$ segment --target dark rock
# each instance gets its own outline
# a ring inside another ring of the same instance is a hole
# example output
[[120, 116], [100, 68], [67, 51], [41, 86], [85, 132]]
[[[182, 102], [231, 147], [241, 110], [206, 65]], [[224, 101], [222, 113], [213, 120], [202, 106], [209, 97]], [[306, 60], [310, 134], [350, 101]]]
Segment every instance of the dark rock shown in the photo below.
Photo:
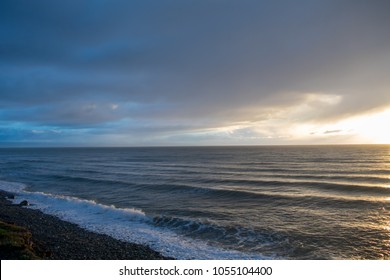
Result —
[[24, 201], [21, 201], [19, 205], [22, 206], [28, 206], [29, 204], [27, 200], [22, 200]]
[[1, 197], [3, 197], [9, 199], [14, 199], [15, 197], [16, 196], [12, 193], [4, 191], [1, 191], [0, 193]]

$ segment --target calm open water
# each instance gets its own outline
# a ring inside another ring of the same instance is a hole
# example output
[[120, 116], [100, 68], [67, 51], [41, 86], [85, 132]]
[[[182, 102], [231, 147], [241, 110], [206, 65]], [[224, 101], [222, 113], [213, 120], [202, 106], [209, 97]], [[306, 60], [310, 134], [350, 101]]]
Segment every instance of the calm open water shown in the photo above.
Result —
[[360, 146], [296, 146], [228, 147], [124, 148], [0, 149], [0, 188], [18, 194], [16, 202], [26, 198], [36, 208], [94, 231], [106, 233], [116, 238], [148, 245], [168, 256], [184, 259], [385, 259], [390, 259], [390, 145], [364, 145]]

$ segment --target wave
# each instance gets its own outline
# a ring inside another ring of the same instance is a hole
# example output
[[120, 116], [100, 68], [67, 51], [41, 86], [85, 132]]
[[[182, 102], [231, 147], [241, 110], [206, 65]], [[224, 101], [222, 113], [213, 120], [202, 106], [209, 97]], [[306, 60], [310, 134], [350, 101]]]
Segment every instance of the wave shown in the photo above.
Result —
[[240, 184], [231, 184], [232, 181], [226, 181], [226, 184], [215, 184], [208, 186], [200, 184], [142, 184], [138, 185], [134, 188], [138, 191], [144, 189], [145, 192], [153, 192], [154, 195], [160, 195], [162, 198], [174, 195], [206, 195], [219, 200], [223, 199], [238, 203], [238, 198], [243, 199], [247, 202], [251, 200], [255, 202], [260, 199], [271, 203], [276, 201], [290, 203], [299, 203], [303, 201], [310, 201], [319, 203], [324, 202], [325, 204], [331, 202], [345, 203], [354, 202], [370, 203], [382, 200], [390, 195], [390, 188], [381, 187], [361, 186], [313, 182], [307, 183], [290, 183], [275, 181], [266, 181], [262, 182], [248, 181], [245, 185], [241, 179]]
[[131, 185], [131, 183], [126, 181], [121, 180], [105, 179], [104, 179], [100, 177], [96, 177], [92, 178], [84, 176], [80, 176], [60, 175], [57, 174], [53, 175], [49, 175], [48, 178], [54, 180], [68, 182], [66, 181], [77, 182], [81, 184], [84, 183], [90, 183], [103, 185], [118, 184]]
[[[288, 175], [282, 176], [276, 179], [275, 176], [245, 179], [235, 178], [218, 179], [214, 178], [206, 177], [192, 181], [191, 185], [183, 183], [177, 178], [177, 183], [163, 183], [157, 184], [153, 183], [149, 183], [143, 179], [139, 181], [132, 181], [124, 179], [108, 179], [100, 177], [91, 178], [86, 176], [50, 175], [50, 179], [65, 182], [70, 181], [82, 184], [90, 183], [95, 185], [121, 185], [126, 187], [130, 187], [135, 190], [145, 189], [146, 190], [153, 190], [159, 192], [178, 192], [205, 193], [217, 190], [241, 191], [250, 192], [257, 194], [268, 191], [277, 192], [281, 194], [294, 195], [304, 194], [306, 197], [307, 191], [316, 192], [316, 196], [320, 195], [326, 197], [331, 193], [341, 195], [362, 194], [374, 196], [379, 196], [390, 195], [390, 189], [386, 184], [390, 180], [387, 178], [358, 178], [358, 182], [351, 181], [350, 183], [343, 181], [324, 181], [327, 177], [315, 176], [297, 175], [294, 177]], [[342, 176], [332, 176], [331, 178], [340, 180], [355, 179]], [[187, 179], [182, 182], [188, 182]]]
[[[86, 173], [100, 174], [100, 176], [91, 177], [80, 174], [79, 176], [60, 174], [45, 175], [46, 179], [58, 181], [66, 181], [82, 183], [90, 183], [102, 185], [107, 185], [118, 184], [137, 187], [161, 186], [169, 188], [192, 188], [197, 185], [202, 185], [200, 192], [203, 192], [208, 189], [208, 185], [244, 186], [265, 187], [286, 187], [291, 186], [296, 187], [333, 189], [339, 191], [350, 191], [354, 192], [359, 191], [377, 192], [386, 194], [390, 194], [390, 177], [381, 175], [355, 175], [348, 173], [341, 175], [334, 174], [330, 175], [297, 174], [283, 173], [285, 174], [278, 173], [262, 174], [257, 176], [251, 173], [252, 177], [244, 176], [248, 179], [241, 179], [238, 177], [230, 177], [224, 179], [212, 177], [202, 175], [232, 175], [231, 173], [218, 172], [196, 173], [203, 176], [192, 181], [191, 185], [180, 183], [180, 179], [184, 179], [184, 182], [188, 182], [188, 179], [196, 179], [194, 177], [174, 176], [178, 183], [156, 184], [148, 183], [147, 180], [141, 181], [130, 181], [130, 178], [113, 179], [104, 178], [105, 172], [85, 170], [81, 172]], [[131, 179], [134, 179], [133, 174], [131, 174]], [[112, 175], [112, 173], [106, 173], [108, 175]], [[129, 175], [129, 172], [123, 174]], [[162, 174], [156, 174], [159, 176]]]
[[170, 216], [157, 216], [153, 218], [153, 224], [156, 226], [171, 229], [184, 235], [193, 238], [204, 238], [208, 240], [212, 243], [223, 243], [225, 246], [235, 248], [241, 248], [246, 251], [258, 251], [266, 246], [270, 246], [286, 242], [288, 236], [276, 232], [263, 230], [254, 230], [253, 228], [236, 225], [223, 226], [214, 224], [205, 220], [191, 220], [187, 218], [174, 217]]
[[209, 245], [205, 242], [177, 234], [168, 227], [157, 223], [154, 217], [148, 215], [140, 209], [130, 208], [116, 208], [115, 206], [104, 205], [91, 200], [85, 200], [74, 197], [56, 195], [40, 192], [31, 192], [26, 190], [27, 186], [21, 183], [0, 181], [0, 189], [13, 193], [17, 196], [12, 202], [17, 203], [23, 200], [27, 200], [31, 203], [31, 208], [38, 209], [47, 214], [55, 216], [65, 221], [72, 222], [88, 230], [109, 235], [117, 239], [149, 246], [153, 249], [160, 252], [165, 255], [180, 259], [265, 259], [264, 255], [247, 253], [234, 250], [224, 249]]
[[382, 194], [386, 195], [390, 194], [390, 188], [380, 185], [358, 184], [350, 183], [352, 184], [333, 182], [312, 181], [296, 180], [282, 180], [246, 179], [227, 179], [223, 180], [209, 180], [210, 184], [212, 182], [216, 184], [225, 184], [228, 186], [249, 186], [256, 187], [259, 189], [265, 189], [269, 187], [274, 188], [280, 187], [279, 191], [283, 192], [288, 187], [296, 189], [302, 189], [306, 190], [315, 189], [319, 191], [324, 190], [331, 190], [339, 192], [362, 192], [368, 194]]

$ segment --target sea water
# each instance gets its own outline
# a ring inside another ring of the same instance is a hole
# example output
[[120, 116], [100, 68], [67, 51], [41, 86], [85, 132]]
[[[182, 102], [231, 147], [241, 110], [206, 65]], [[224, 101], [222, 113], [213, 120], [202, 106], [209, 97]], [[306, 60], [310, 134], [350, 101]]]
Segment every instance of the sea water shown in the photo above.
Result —
[[27, 199], [32, 207], [95, 232], [105, 233], [118, 239], [147, 245], [165, 255], [180, 259], [390, 259], [390, 145], [352, 145], [348, 146], [270, 146], [248, 147], [174, 147], [124, 148], [36, 148], [0, 149], [0, 189], [15, 192], [17, 202]]

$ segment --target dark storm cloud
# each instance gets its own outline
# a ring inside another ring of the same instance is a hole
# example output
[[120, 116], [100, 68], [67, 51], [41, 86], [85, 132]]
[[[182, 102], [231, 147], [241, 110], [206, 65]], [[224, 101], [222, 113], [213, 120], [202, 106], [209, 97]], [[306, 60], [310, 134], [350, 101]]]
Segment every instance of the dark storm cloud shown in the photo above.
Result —
[[[257, 121], [265, 119], [270, 108], [285, 108], [302, 104], [310, 93], [340, 97], [340, 101], [328, 108], [320, 107], [315, 115], [306, 115], [314, 120], [335, 119], [390, 105], [388, 74], [390, 70], [390, 38], [388, 34], [390, 5], [387, 1], [248, 1], [221, 1], [217, 0], [201, 1], [51, 1], [47, 0], [29, 1], [14, 0], [0, 2], [0, 120], [59, 126], [95, 126], [110, 122], [129, 120], [152, 125], [186, 119], [188, 130], [194, 126], [211, 127], [237, 121]], [[178, 130], [186, 130], [180, 124]]]

